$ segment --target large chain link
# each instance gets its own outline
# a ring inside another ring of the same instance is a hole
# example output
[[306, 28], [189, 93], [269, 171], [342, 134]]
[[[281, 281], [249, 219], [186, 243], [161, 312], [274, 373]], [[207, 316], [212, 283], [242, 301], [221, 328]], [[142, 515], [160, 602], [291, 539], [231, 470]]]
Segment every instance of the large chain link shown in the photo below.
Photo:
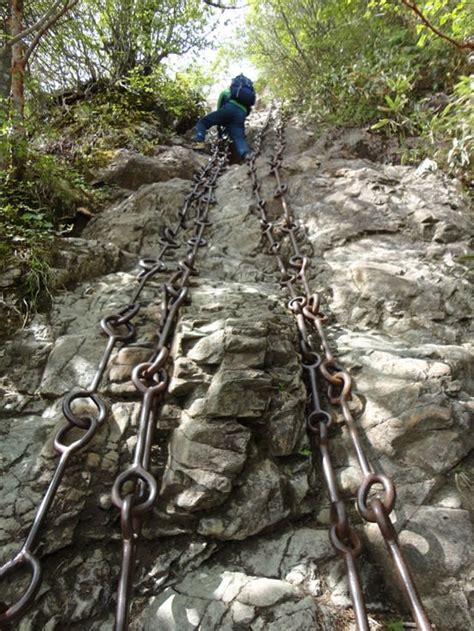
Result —
[[[213, 192], [217, 178], [228, 163], [227, 148], [216, 145], [208, 164], [195, 175], [193, 186], [185, 198], [174, 229], [165, 228], [160, 239], [161, 249], [156, 258], [149, 257], [140, 260], [139, 285], [130, 302], [115, 313], [105, 316], [100, 323], [102, 331], [109, 339], [89, 388], [69, 392], [63, 399], [62, 411], [66, 421], [58, 430], [54, 439], [54, 448], [60, 457], [49, 485], [38, 508], [25, 542], [17, 554], [0, 568], [0, 580], [14, 584], [22, 569], [30, 570], [30, 582], [12, 605], [3, 604], [0, 610], [0, 628], [20, 618], [33, 603], [42, 582], [42, 564], [35, 554], [44, 523], [73, 455], [89, 444], [108, 415], [106, 406], [98, 391], [117, 343], [127, 344], [135, 337], [136, 331], [132, 321], [141, 308], [139, 298], [145, 287], [158, 273], [167, 271], [168, 266], [164, 261], [165, 254], [179, 247], [176, 238], [180, 231], [186, 229], [191, 209], [195, 208], [194, 228], [188, 242], [187, 256], [178, 265], [163, 288], [163, 302], [157, 347], [149, 361], [136, 367], [131, 378], [143, 398], [137, 443], [133, 465], [118, 477], [113, 487], [113, 500], [121, 510], [121, 521], [124, 538], [124, 558], [130, 559], [122, 572], [118, 600], [120, 617], [126, 619], [121, 610], [127, 607], [128, 600], [122, 596], [129, 593], [133, 564], [134, 542], [138, 535], [137, 518], [152, 507], [158, 491], [157, 483], [149, 471], [153, 432], [152, 411], [158, 396], [163, 394], [169, 378], [164, 366], [168, 357], [171, 340], [179, 308], [187, 296], [187, 284], [189, 276], [195, 273], [194, 264], [197, 250], [205, 244], [202, 234], [208, 223], [207, 216], [210, 206], [214, 201]], [[122, 499], [120, 494], [125, 482], [136, 482], [134, 493], [128, 494]], [[80, 401], [87, 412], [76, 413], [74, 409]], [[78, 439], [72, 436], [72, 430], [83, 433]], [[117, 628], [126, 629], [125, 625], [117, 623]]]
[[[60, 456], [59, 460], [50, 483], [36, 512], [35, 518], [28, 535], [20, 551], [9, 561], [0, 568], [0, 580], [6, 581], [7, 576], [12, 583], [22, 567], [30, 570], [30, 581], [25, 590], [12, 605], [3, 607], [0, 617], [0, 626], [15, 620], [21, 616], [32, 603], [41, 585], [42, 579], [42, 569], [40, 561], [35, 555], [43, 525], [73, 455], [90, 443], [99, 428], [105, 420], [107, 413], [104, 401], [97, 393], [113, 350], [119, 342], [126, 343], [135, 336], [135, 329], [131, 320], [138, 310], [126, 307], [117, 313], [104, 317], [100, 324], [103, 333], [108, 336], [108, 341], [89, 389], [69, 392], [63, 399], [62, 411], [67, 422], [60, 427], [54, 438], [54, 449]], [[89, 411], [79, 414], [73, 410], [74, 404], [80, 401], [89, 402]], [[73, 440], [71, 435], [74, 429], [83, 435]]]
[[[249, 174], [260, 217], [261, 230], [268, 243], [270, 251], [274, 256], [281, 275], [280, 284], [286, 288], [290, 296], [289, 309], [294, 314], [299, 332], [302, 365], [309, 393], [309, 401], [306, 412], [306, 424], [314, 456], [319, 457], [331, 504], [331, 522], [330, 537], [332, 544], [345, 561], [350, 592], [358, 628], [362, 631], [369, 630], [367, 612], [360, 580], [355, 561], [361, 550], [361, 539], [350, 524], [346, 508], [339, 493], [329, 449], [329, 433], [333, 423], [331, 415], [322, 409], [318, 377], [322, 376], [327, 385], [326, 397], [331, 404], [340, 408], [353, 445], [363, 476], [357, 495], [357, 506], [361, 515], [366, 521], [377, 523], [394, 563], [395, 569], [418, 628], [423, 631], [429, 631], [431, 627], [408, 567], [402, 554], [396, 531], [389, 517], [394, 507], [396, 495], [395, 487], [391, 479], [384, 475], [374, 473], [366, 456], [349, 404], [352, 391], [352, 381], [349, 373], [340, 366], [333, 355], [325, 333], [324, 324], [327, 319], [320, 309], [320, 294], [312, 291], [307, 277], [311, 259], [302, 252], [299, 243], [299, 227], [291, 211], [286, 195], [288, 188], [287, 184], [282, 182], [280, 171], [282, 166], [285, 144], [283, 119], [280, 115], [275, 126], [276, 138], [276, 150], [270, 162], [270, 171], [276, 182], [274, 198], [280, 200], [281, 216], [275, 224], [270, 221], [266, 208], [266, 201], [260, 197], [261, 186], [257, 175], [256, 154], [249, 165]], [[383, 485], [384, 499], [368, 499], [375, 485]], [[286, 257], [281, 253], [288, 241], [291, 254]], [[313, 337], [317, 339], [320, 349], [314, 350]]]

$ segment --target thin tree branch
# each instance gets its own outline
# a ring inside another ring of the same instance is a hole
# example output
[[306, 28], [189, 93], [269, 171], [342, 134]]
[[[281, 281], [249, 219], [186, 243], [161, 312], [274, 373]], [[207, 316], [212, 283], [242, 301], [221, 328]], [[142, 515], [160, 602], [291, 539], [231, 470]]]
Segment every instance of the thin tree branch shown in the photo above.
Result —
[[292, 27], [291, 26], [287, 16], [280, 4], [279, 4], [278, 8], [285, 23], [285, 25], [293, 41], [295, 47], [298, 53], [302, 59], [310, 73], [312, 69], [304, 52]]
[[7, 41], [0, 47], [0, 51], [1, 49], [10, 47], [19, 42], [32, 33], [41, 27], [45, 23], [58, 7], [62, 4], [63, 0], [57, 0], [40, 19], [34, 24], [30, 27], [24, 30]]
[[204, 3], [215, 8], [224, 9], [239, 9], [243, 7], [236, 6], [232, 6], [224, 5], [222, 2], [218, 1], [207, 0], [203, 0]]
[[426, 18], [414, 2], [412, 2], [409, 0], [401, 0], [403, 4], [412, 10], [422, 21], [427, 27], [437, 35], [443, 39], [447, 41], [458, 48], [465, 49], [474, 50], [474, 42], [467, 42], [469, 41], [461, 42], [455, 40], [438, 29]]
[[44, 34], [70, 9], [77, 4], [78, 0], [67, 0], [66, 3], [61, 10], [47, 21], [43, 26], [38, 32], [33, 40], [31, 44], [26, 51], [22, 61], [26, 64], [39, 43]]

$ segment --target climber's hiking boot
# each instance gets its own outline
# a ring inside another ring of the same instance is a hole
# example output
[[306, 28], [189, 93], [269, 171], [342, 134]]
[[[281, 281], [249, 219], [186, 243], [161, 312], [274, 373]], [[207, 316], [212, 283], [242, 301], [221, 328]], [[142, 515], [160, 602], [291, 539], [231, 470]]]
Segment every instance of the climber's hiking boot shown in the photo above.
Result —
[[201, 140], [192, 138], [192, 145], [194, 150], [199, 151], [205, 151], [207, 150], [207, 146], [205, 142]]

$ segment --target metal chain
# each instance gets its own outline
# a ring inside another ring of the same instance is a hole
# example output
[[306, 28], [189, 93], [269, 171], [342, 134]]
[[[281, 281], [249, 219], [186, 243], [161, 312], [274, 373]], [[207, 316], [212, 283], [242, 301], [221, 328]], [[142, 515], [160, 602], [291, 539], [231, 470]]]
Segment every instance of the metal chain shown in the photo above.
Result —
[[[57, 432], [54, 439], [54, 450], [61, 455], [50, 483], [38, 508], [28, 535], [20, 551], [9, 561], [0, 568], [0, 580], [5, 580], [8, 575], [11, 581], [22, 566], [28, 568], [31, 574], [29, 584], [15, 603], [7, 607], [0, 613], [0, 625], [7, 624], [20, 617], [32, 603], [40, 587], [42, 580], [42, 569], [41, 564], [35, 553], [43, 525], [73, 454], [89, 444], [98, 429], [105, 420], [107, 413], [104, 401], [97, 393], [113, 350], [117, 343], [130, 341], [135, 336], [135, 329], [130, 319], [136, 314], [136, 310], [125, 309], [115, 314], [104, 317], [100, 323], [102, 330], [109, 338], [91, 385], [88, 389], [69, 393], [63, 398], [62, 411], [67, 421]], [[79, 400], [91, 401], [95, 409], [94, 413], [89, 411], [81, 415], [73, 412], [73, 403]], [[70, 434], [74, 428], [83, 433], [81, 437], [70, 442]]]
[[[309, 258], [302, 253], [298, 241], [298, 226], [292, 214], [286, 195], [289, 186], [281, 181], [280, 170], [286, 145], [284, 137], [284, 121], [280, 116], [276, 126], [277, 143], [275, 153], [270, 162], [271, 173], [276, 180], [275, 199], [279, 199], [281, 204], [281, 220], [276, 224], [270, 223], [266, 208], [266, 202], [261, 197], [255, 156], [249, 165], [249, 175], [260, 215], [261, 230], [268, 242], [270, 251], [274, 256], [281, 274], [280, 284], [286, 288], [290, 296], [289, 307], [296, 319], [299, 332], [302, 362], [310, 397], [306, 413], [306, 424], [315, 458], [318, 451], [331, 504], [331, 523], [330, 538], [334, 547], [345, 560], [350, 592], [358, 628], [364, 631], [369, 629], [366, 606], [355, 561], [361, 550], [361, 540], [350, 524], [346, 509], [337, 489], [336, 477], [329, 450], [329, 431], [333, 423], [331, 415], [321, 408], [318, 375], [322, 376], [327, 383], [327, 398], [331, 404], [340, 407], [364, 477], [358, 490], [357, 499], [358, 510], [366, 521], [377, 523], [394, 563], [396, 572], [418, 628], [423, 631], [429, 631], [431, 626], [402, 553], [396, 532], [389, 517], [394, 506], [396, 494], [392, 480], [384, 475], [374, 473], [369, 465], [349, 404], [351, 398], [352, 382], [350, 375], [336, 361], [329, 346], [323, 325], [327, 320], [320, 308], [320, 294], [311, 291], [308, 280]], [[369, 500], [369, 494], [375, 485], [382, 485], [385, 492], [384, 501], [377, 498]], [[292, 253], [287, 262], [281, 253], [286, 234]], [[311, 340], [311, 333], [316, 333], [325, 359], [315, 350]], [[302, 292], [297, 291], [300, 285]]]
[[[199, 248], [206, 245], [203, 235], [210, 207], [215, 202], [213, 194], [217, 179], [227, 164], [229, 157], [216, 146], [208, 164], [195, 178], [193, 187], [184, 200], [175, 228], [164, 228], [160, 241], [162, 248], [157, 256], [140, 259], [139, 285], [130, 303], [116, 313], [103, 318], [100, 326], [109, 339], [90, 388], [67, 394], [63, 402], [63, 413], [67, 422], [57, 431], [53, 446], [61, 457], [38, 510], [23, 548], [0, 569], [0, 581], [25, 566], [31, 572], [30, 584], [16, 602], [0, 613], [0, 624], [6, 624], [20, 617], [32, 603], [41, 585], [42, 567], [35, 554], [42, 526], [73, 454], [87, 445], [106, 418], [106, 406], [97, 393], [116, 343], [125, 343], [136, 337], [132, 319], [140, 309], [138, 300], [146, 284], [158, 273], [170, 270], [164, 260], [168, 252], [179, 247], [176, 238], [181, 229], [186, 229], [190, 208], [196, 207], [192, 236], [187, 242], [187, 252], [163, 287], [163, 299], [157, 346], [148, 361], [135, 367], [131, 379], [142, 396], [137, 442], [132, 465], [116, 478], [112, 492], [113, 503], [120, 509], [123, 541], [122, 566], [118, 592], [116, 631], [125, 631], [128, 627], [128, 615], [136, 549], [144, 514], [151, 509], [158, 493], [157, 482], [150, 472], [150, 458], [156, 419], [169, 379], [166, 367], [179, 310], [187, 298], [189, 277], [197, 273], [194, 265]], [[306, 423], [314, 454], [319, 453], [331, 503], [331, 542], [345, 561], [358, 629], [368, 630], [367, 612], [355, 561], [361, 550], [360, 538], [350, 524], [347, 512], [339, 494], [329, 450], [329, 431], [333, 423], [330, 415], [321, 408], [318, 374], [328, 383], [327, 397], [331, 404], [340, 407], [364, 477], [356, 495], [359, 513], [369, 522], [377, 523], [387, 546], [419, 629], [428, 631], [431, 627], [400, 549], [397, 535], [389, 516], [393, 509], [396, 495], [394, 484], [387, 476], [373, 473], [365, 453], [349, 404], [352, 386], [350, 375], [335, 361], [324, 331], [325, 316], [320, 310], [320, 295], [311, 292], [307, 274], [311, 260], [300, 251], [297, 226], [286, 198], [287, 185], [282, 183], [280, 174], [285, 146], [283, 119], [276, 125], [277, 147], [270, 164], [277, 185], [273, 196], [281, 202], [282, 218], [277, 224], [270, 223], [257, 174], [256, 160], [271, 119], [270, 114], [254, 144], [255, 154], [249, 163], [249, 173], [260, 216], [261, 229], [281, 273], [281, 283], [290, 294], [289, 308], [295, 316], [299, 332], [303, 367], [310, 397], [306, 412]], [[93, 404], [94, 412], [78, 414], [73, 411], [73, 402], [85, 399]], [[374, 485], [383, 485], [385, 499], [368, 499]], [[293, 253], [286, 262], [281, 252], [286, 235]], [[325, 359], [315, 350], [311, 333], [316, 333]], [[82, 437], [71, 442], [70, 432], [75, 428], [83, 433]], [[134, 491], [125, 491], [131, 483]]]
[[209, 175], [213, 170], [220, 159], [221, 151], [220, 146], [216, 144], [210, 159], [205, 167], [194, 175], [194, 183], [191, 189], [185, 197], [183, 204], [177, 215], [178, 221], [174, 228], [167, 227], [163, 229], [160, 241], [162, 248], [156, 257], [146, 257], [141, 259], [139, 263], [143, 270], [140, 276], [141, 281], [128, 308], [133, 308], [147, 282], [158, 273], [169, 271], [166, 262], [163, 260], [169, 250], [173, 250], [180, 247], [176, 239], [180, 231], [187, 228], [188, 217], [190, 210], [206, 193], [206, 188]]
[[[274, 198], [280, 199], [284, 216], [282, 223], [276, 226], [270, 220], [266, 209], [267, 203], [260, 196], [261, 185], [257, 176], [256, 157], [250, 162], [249, 171], [252, 187], [260, 215], [260, 223], [262, 234], [268, 242], [269, 250], [275, 257], [281, 276], [280, 284], [286, 287], [291, 297], [289, 305], [292, 312], [295, 316], [300, 336], [300, 346], [303, 359], [302, 364], [309, 388], [310, 400], [306, 410], [306, 423], [313, 452], [317, 455], [318, 447], [324, 475], [331, 503], [331, 541], [337, 550], [345, 560], [350, 590], [358, 627], [362, 631], [369, 630], [366, 608], [360, 580], [355, 561], [361, 550], [361, 540], [350, 525], [348, 516], [337, 487], [335, 471], [330, 457], [328, 439], [328, 431], [332, 424], [332, 420], [329, 414], [321, 409], [317, 373], [322, 358], [314, 349], [311, 343], [302, 309], [302, 305], [309, 301], [313, 304], [319, 306], [319, 296], [310, 292], [306, 274], [309, 263], [309, 259], [301, 254], [296, 236], [297, 226], [292, 216], [285, 195], [287, 188], [281, 181], [279, 171], [285, 146], [281, 141], [281, 127], [277, 127], [278, 146], [270, 164], [277, 183]], [[280, 253], [283, 243], [279, 236], [280, 231], [289, 234], [295, 254], [288, 263], [299, 272], [290, 271], [284, 258]], [[298, 296], [295, 285], [299, 279], [302, 283], [308, 298]]]
[[[143, 258], [138, 262], [142, 270], [139, 275], [139, 285], [133, 296], [132, 301], [117, 312], [104, 317], [100, 324], [103, 333], [108, 336], [107, 344], [89, 388], [70, 392], [63, 398], [62, 411], [67, 422], [59, 428], [54, 439], [54, 448], [60, 457], [50, 483], [37, 510], [32, 526], [23, 545], [17, 554], [0, 568], [0, 580], [14, 580], [14, 576], [24, 567], [30, 571], [30, 582], [12, 605], [3, 604], [0, 610], [0, 626], [7, 625], [21, 617], [32, 604], [42, 583], [42, 564], [35, 554], [45, 520], [73, 455], [89, 444], [107, 416], [106, 406], [98, 391], [113, 351], [118, 343], [127, 343], [135, 337], [136, 331], [132, 321], [140, 309], [139, 298], [146, 285], [157, 273], [165, 271], [167, 267], [163, 260], [168, 250], [178, 247], [175, 238], [179, 231], [186, 228], [190, 209], [198, 204], [197, 214], [204, 228], [201, 205], [211, 199], [209, 192], [210, 182], [214, 181], [214, 172], [222, 169], [223, 160], [220, 148], [216, 147], [207, 165], [194, 177], [194, 184], [178, 213], [178, 222], [174, 229], [164, 228], [160, 242], [162, 247], [157, 258]], [[192, 271], [192, 264], [187, 259], [180, 264], [178, 273], [174, 272], [169, 285], [165, 287], [165, 295], [171, 295], [174, 291], [173, 287], [180, 277], [186, 280]], [[92, 411], [79, 414], [73, 411], [74, 401], [90, 402]], [[176, 311], [180, 303], [175, 296], [164, 309], [163, 313]], [[197, 247], [202, 239], [200, 231], [195, 228], [190, 241], [198, 238]], [[71, 432], [75, 429], [83, 433], [80, 438], [72, 439]], [[134, 383], [140, 382], [141, 373], [134, 373]], [[148, 380], [161, 371], [159, 366], [154, 373], [146, 376]], [[162, 358], [158, 355], [152, 362], [158, 366]], [[145, 459], [141, 466], [147, 469], [148, 465]], [[162, 387], [160, 382], [154, 386], [157, 390]], [[148, 480], [148, 475], [144, 475], [143, 480]], [[164, 346], [167, 341], [167, 336], [163, 340]]]
[[[210, 207], [216, 203], [214, 192], [219, 177], [228, 164], [228, 155], [226, 150], [220, 152], [218, 147], [211, 162], [212, 166], [204, 176], [205, 193], [198, 198], [192, 236], [187, 242], [187, 253], [163, 287], [163, 303], [161, 309], [161, 318], [158, 329], [158, 340], [155, 350], [149, 360], [136, 366], [132, 374], [132, 381], [142, 396], [136, 447], [132, 464], [116, 478], [112, 491], [112, 501], [120, 510], [123, 545], [122, 554], [122, 565], [117, 600], [116, 631], [127, 631], [134, 567], [138, 539], [140, 535], [144, 515], [151, 510], [158, 494], [158, 485], [150, 470], [150, 460], [154, 429], [159, 415], [156, 406], [162, 404], [169, 379], [167, 364], [174, 332], [181, 305], [186, 301], [188, 295], [189, 277], [196, 274], [195, 262], [199, 248], [206, 246], [203, 234], [206, 227], [211, 225], [208, 219]], [[125, 493], [125, 485], [133, 484], [133, 490]], [[170, 234], [170, 242], [174, 239], [175, 234]]]

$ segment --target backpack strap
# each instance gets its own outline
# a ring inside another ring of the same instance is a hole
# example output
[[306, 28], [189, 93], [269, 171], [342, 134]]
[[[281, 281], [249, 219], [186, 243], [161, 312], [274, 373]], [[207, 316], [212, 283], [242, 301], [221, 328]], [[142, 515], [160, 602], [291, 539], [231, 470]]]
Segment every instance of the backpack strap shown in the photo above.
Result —
[[230, 100], [230, 88], [227, 88], [221, 92], [218, 98], [217, 107], [217, 109], [220, 109], [224, 104]]

